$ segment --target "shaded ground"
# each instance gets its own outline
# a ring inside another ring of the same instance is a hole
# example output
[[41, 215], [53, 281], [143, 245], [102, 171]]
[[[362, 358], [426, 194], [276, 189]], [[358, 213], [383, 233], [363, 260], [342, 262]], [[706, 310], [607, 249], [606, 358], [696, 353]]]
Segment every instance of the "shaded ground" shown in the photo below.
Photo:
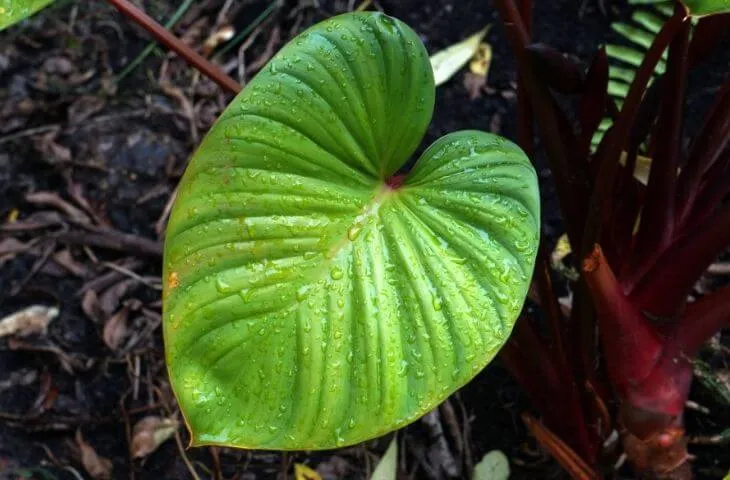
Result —
[[[91, 2], [61, 1], [22, 26], [0, 35], [0, 317], [33, 304], [57, 307], [60, 311], [45, 335], [0, 339], [0, 477], [89, 478], [82, 457], [90, 448], [112, 462], [112, 478], [191, 478], [179, 445], [187, 443], [185, 429], [143, 460], [129, 458], [131, 427], [146, 415], [176, 419], [163, 361], [159, 310], [160, 238], [170, 197], [191, 151], [230, 98], [179, 60], [158, 53], [117, 84], [114, 77], [144, 48], [148, 37], [99, 0]], [[518, 415], [530, 405], [497, 361], [435, 413], [405, 429], [399, 440], [407, 453], [404, 478], [462, 478], [486, 451], [499, 448], [511, 459], [515, 478], [561, 478], [563, 474], [527, 437]], [[488, 36], [495, 52], [487, 89], [479, 99], [470, 100], [461, 73], [437, 91], [436, 111], [425, 144], [448, 132], [466, 128], [488, 130], [514, 137], [514, 67], [493, 7], [485, 0], [380, 0], [379, 5], [388, 13], [403, 19], [420, 34], [430, 53], [445, 47], [493, 22], [495, 27]], [[193, 448], [185, 453], [201, 478], [270, 478], [290, 476], [295, 462], [316, 466], [324, 478], [367, 478], [390, 438], [332, 452], [286, 454]], [[608, 25], [621, 11], [602, 12], [595, 1], [537, 2], [537, 38], [588, 61], [593, 50], [610, 35]], [[232, 51], [218, 60], [234, 74], [248, 79], [284, 41], [313, 23], [360, 2], [289, 0], [272, 14], [241, 56]], [[196, 1], [175, 30], [196, 47], [217, 27], [231, 22], [239, 32], [265, 10], [269, 1]], [[730, 424], [730, 418], [716, 415], [722, 405], [700, 388], [693, 397], [711, 413], [690, 413], [689, 426], [693, 434], [715, 434]], [[729, 455], [718, 447], [695, 447], [702, 478], [719, 478], [730, 466]], [[562, 233], [547, 172], [543, 166], [542, 175], [548, 237]], [[178, 2], [144, 1], [147, 11], [157, 18], [168, 18]], [[718, 84], [722, 67], [699, 79], [705, 91]], [[728, 367], [715, 359], [714, 368]], [[702, 95], [691, 101], [702, 105]]]

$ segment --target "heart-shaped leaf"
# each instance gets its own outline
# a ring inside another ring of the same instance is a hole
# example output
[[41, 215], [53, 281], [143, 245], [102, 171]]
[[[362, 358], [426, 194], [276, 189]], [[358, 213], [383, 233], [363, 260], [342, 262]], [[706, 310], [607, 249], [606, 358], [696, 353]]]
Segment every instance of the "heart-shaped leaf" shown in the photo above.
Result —
[[380, 13], [356, 13], [336, 17], [314, 26], [291, 41], [228, 107], [206, 137], [184, 175], [167, 230], [165, 250], [164, 329], [169, 373], [195, 445], [210, 444], [273, 449], [324, 449], [350, 444], [386, 433], [418, 418], [468, 381], [490, 361], [507, 338], [525, 299], [538, 241], [539, 207], [536, 174], [520, 148], [498, 136], [468, 130], [445, 136], [428, 148], [402, 183], [389, 179], [416, 149], [429, 122], [434, 104], [433, 78], [426, 51], [416, 34], [401, 22]]
[[0, 31], [16, 23], [21, 21], [50, 4], [54, 0], [0, 0]]

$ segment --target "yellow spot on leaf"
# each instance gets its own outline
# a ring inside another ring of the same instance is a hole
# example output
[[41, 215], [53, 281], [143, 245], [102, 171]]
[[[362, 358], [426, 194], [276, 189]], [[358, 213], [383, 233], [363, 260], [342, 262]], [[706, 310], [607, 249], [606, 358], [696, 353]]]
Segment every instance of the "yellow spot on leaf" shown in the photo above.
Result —
[[172, 290], [173, 289], [179, 286], [180, 282], [179, 280], [179, 276], [177, 272], [171, 272], [168, 276], [168, 289]]

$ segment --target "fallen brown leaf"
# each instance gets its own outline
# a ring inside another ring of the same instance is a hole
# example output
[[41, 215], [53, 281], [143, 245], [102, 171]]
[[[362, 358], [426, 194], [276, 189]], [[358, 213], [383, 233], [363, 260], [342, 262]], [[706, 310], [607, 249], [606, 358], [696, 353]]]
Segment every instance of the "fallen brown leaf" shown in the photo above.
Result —
[[95, 95], [84, 95], [77, 98], [68, 108], [68, 120], [71, 125], [78, 125], [103, 109], [106, 103], [103, 97]]
[[72, 274], [79, 277], [84, 278], [88, 276], [89, 272], [86, 266], [76, 261], [73, 257], [69, 249], [65, 249], [53, 254], [52, 257], [54, 262]]
[[56, 129], [34, 139], [34, 147], [41, 153], [43, 161], [51, 165], [65, 164], [71, 161], [71, 150], [59, 144], [55, 141], [60, 131]]
[[486, 85], [486, 76], [479, 75], [472, 72], [466, 72], [463, 79], [463, 83], [469, 95], [470, 100], [474, 100], [480, 98], [483, 89]]
[[222, 27], [208, 36], [203, 45], [202, 52], [205, 57], [209, 56], [219, 45], [232, 39], [235, 34], [235, 30], [230, 24]]
[[8, 261], [13, 259], [17, 254], [21, 253], [30, 248], [30, 245], [23, 243], [12, 237], [8, 237], [0, 241], [0, 267]]
[[128, 316], [130, 309], [128, 305], [125, 305], [113, 315], [109, 319], [104, 326], [102, 336], [104, 343], [110, 350], [115, 351], [119, 348], [128, 333], [127, 322]]
[[90, 289], [85, 291], [81, 302], [82, 309], [89, 318], [96, 323], [100, 323], [104, 317], [104, 312], [101, 307], [99, 301], [96, 291]]
[[118, 282], [104, 291], [99, 298], [99, 304], [102, 310], [106, 315], [110, 315], [116, 311], [123, 297], [133, 288], [139, 284], [139, 280], [132, 278], [127, 278]]
[[58, 308], [39, 305], [34, 305], [7, 316], [0, 321], [0, 337], [9, 335], [26, 336], [33, 334], [45, 334], [49, 323], [57, 316], [59, 312]]
[[317, 471], [303, 464], [295, 463], [294, 466], [294, 474], [295, 480], [322, 480], [322, 478]]
[[95, 480], [107, 480], [112, 478], [112, 470], [113, 466], [110, 460], [97, 454], [93, 447], [84, 441], [80, 430], [77, 430], [75, 438], [78, 447], [81, 453], [81, 463], [90, 476]]
[[156, 416], [147, 416], [136, 423], [133, 429], [130, 451], [133, 458], [140, 458], [145, 457], [153, 452], [163, 443], [173, 436], [179, 425], [179, 422], [172, 418], [163, 418]]

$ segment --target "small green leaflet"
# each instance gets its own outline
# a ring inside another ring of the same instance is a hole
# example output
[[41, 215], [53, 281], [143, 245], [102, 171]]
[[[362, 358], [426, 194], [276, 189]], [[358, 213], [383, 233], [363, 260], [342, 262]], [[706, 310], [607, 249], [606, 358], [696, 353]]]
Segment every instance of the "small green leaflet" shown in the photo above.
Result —
[[54, 0], [0, 0], [0, 31], [16, 23], [21, 21], [50, 4]]
[[421, 141], [434, 109], [434, 82], [428, 56], [418, 36], [403, 23], [380, 13], [351, 13], [319, 23], [288, 43], [226, 109], [197, 150], [182, 180], [166, 233], [164, 264], [164, 334], [169, 374], [194, 444], [273, 449], [326, 449], [355, 443], [387, 433], [417, 419], [475, 376], [494, 357], [509, 335], [526, 296], [537, 250], [540, 208], [536, 173], [521, 149], [497, 135], [467, 130], [440, 138], [423, 153], [399, 188], [387, 182], [408, 160]]

